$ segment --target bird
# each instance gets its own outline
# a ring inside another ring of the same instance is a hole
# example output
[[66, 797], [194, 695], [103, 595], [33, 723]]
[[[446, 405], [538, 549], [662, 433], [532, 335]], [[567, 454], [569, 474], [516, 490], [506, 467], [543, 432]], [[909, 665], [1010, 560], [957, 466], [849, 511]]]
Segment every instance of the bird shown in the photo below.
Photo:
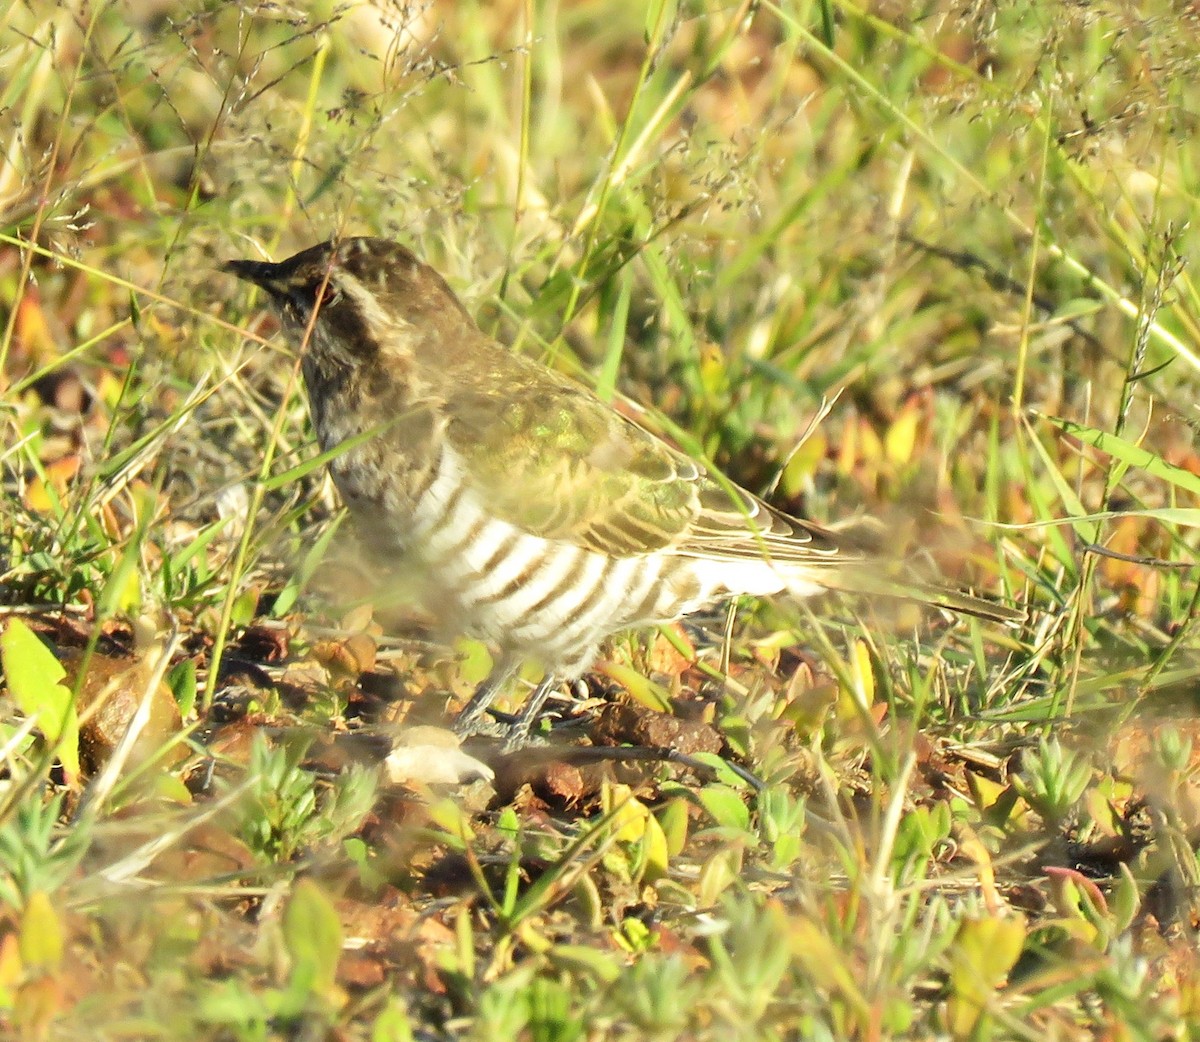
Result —
[[494, 649], [494, 666], [453, 723], [460, 737], [478, 733], [497, 694], [526, 660], [535, 660], [545, 672], [507, 733], [506, 750], [525, 744], [548, 696], [558, 685], [579, 680], [597, 658], [605, 641], [618, 632], [677, 620], [726, 597], [741, 595], [806, 597], [829, 589], [904, 597], [1005, 624], [1022, 620], [1021, 610], [948, 588], [889, 582], [879, 564], [831, 528], [782, 512], [628, 418], [580, 383], [484, 333], [442, 276], [402, 244], [376, 237], [349, 237], [319, 243], [279, 262], [230, 260], [224, 270], [263, 289], [300, 358], [313, 427], [336, 487], [370, 550], [420, 576], [427, 606], [447, 629], [479, 637]]

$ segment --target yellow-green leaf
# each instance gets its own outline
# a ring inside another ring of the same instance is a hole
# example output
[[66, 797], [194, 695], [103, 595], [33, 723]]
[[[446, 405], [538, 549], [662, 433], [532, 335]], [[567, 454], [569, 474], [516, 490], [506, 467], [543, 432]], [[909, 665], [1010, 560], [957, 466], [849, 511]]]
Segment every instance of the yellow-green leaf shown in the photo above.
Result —
[[1160, 456], [1109, 433], [1065, 419], [1049, 416], [1046, 418], [1066, 434], [1092, 446], [1126, 464], [1135, 466], [1170, 484], [1200, 496], [1200, 476], [1168, 462]]
[[875, 701], [875, 684], [870, 649], [866, 642], [857, 638], [852, 645], [848, 663], [850, 684], [843, 688], [843, 704], [839, 714], [849, 718], [854, 718], [864, 711], [870, 710]]
[[973, 1033], [993, 993], [1003, 982], [1022, 951], [1026, 936], [1026, 925], [1023, 917], [994, 917], [965, 919], [960, 925], [949, 953], [950, 967], [949, 980], [951, 993], [947, 1006], [950, 1030], [956, 1038], [967, 1038]]
[[621, 784], [604, 785], [602, 792], [602, 807], [605, 814], [611, 816], [611, 826], [618, 841], [629, 844], [639, 842], [645, 834], [646, 821], [650, 816], [648, 809], [634, 796], [631, 787]]
[[342, 928], [335, 908], [317, 884], [303, 878], [295, 887], [283, 916], [283, 929], [286, 948], [292, 960], [292, 988], [329, 998], [335, 993], [337, 968], [342, 946]]
[[53, 747], [69, 779], [77, 778], [80, 770], [78, 720], [70, 688], [60, 682], [65, 676], [65, 670], [51, 651], [21, 619], [11, 618], [0, 637], [0, 657], [9, 691], [20, 710], [27, 716], [37, 715], [37, 726], [49, 745]]
[[642, 862], [643, 866], [642, 879], [647, 882], [653, 882], [666, 876], [669, 866], [669, 850], [667, 838], [657, 818], [653, 814], [648, 814], [645, 821], [645, 830], [642, 839], [643, 857]]
[[658, 810], [657, 817], [665, 838], [668, 856], [678, 856], [685, 848], [688, 831], [688, 804], [685, 799], [678, 797], [671, 800]]
[[696, 902], [699, 907], [709, 907], [717, 904], [720, 897], [729, 886], [739, 879], [742, 867], [742, 850], [737, 847], [729, 847], [717, 852], [704, 863], [696, 889]]
[[918, 428], [919, 414], [915, 402], [904, 407], [886, 431], [884, 442], [885, 457], [893, 464], [902, 465], [908, 463], [913, 457]]
[[413, 1035], [410, 1021], [405, 1003], [400, 997], [393, 995], [388, 999], [386, 1004], [375, 1020], [370, 1036], [371, 1042], [412, 1042]]
[[27, 969], [53, 972], [60, 968], [63, 955], [63, 941], [61, 924], [50, 898], [44, 891], [34, 891], [29, 897], [21, 918], [20, 935], [20, 950], [21, 960]]
[[601, 668], [604, 673], [624, 688], [633, 699], [648, 708], [660, 712], [670, 712], [671, 708], [670, 696], [666, 689], [645, 677], [634, 668], [620, 663], [608, 662]]
[[740, 793], [728, 786], [713, 784], [704, 787], [698, 794], [701, 804], [719, 826], [747, 830], [750, 824], [750, 813]]

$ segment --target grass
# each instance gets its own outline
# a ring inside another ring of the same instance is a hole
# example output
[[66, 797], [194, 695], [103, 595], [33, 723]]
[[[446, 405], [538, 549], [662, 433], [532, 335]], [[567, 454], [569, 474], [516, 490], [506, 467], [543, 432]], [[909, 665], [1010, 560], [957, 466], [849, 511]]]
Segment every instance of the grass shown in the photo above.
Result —
[[[1200, 300], [1186, 261], [1195, 253], [1197, 23], [1180, 5], [752, 3], [396, 3], [69, 5], [38, 0], [0, 13], [0, 664], [0, 1023], [10, 1035], [37, 1039], [500, 1038], [1184, 1038], [1196, 1033], [1195, 530], [1200, 461], [1193, 444]], [[397, 237], [441, 270], [488, 330], [577, 377], [785, 509], [839, 523], [875, 517], [886, 548], [918, 570], [1029, 608], [1019, 630], [931, 617], [886, 602], [744, 603], [661, 633], [618, 639], [584, 706], [594, 743], [673, 744], [686, 761], [610, 759], [578, 738], [498, 768], [495, 786], [431, 787], [382, 769], [398, 728], [442, 722], [488, 668], [486, 648], [444, 644], [389, 591], [370, 590], [310, 434], [295, 364], [254, 296], [216, 272], [225, 258], [272, 257], [348, 232]]]

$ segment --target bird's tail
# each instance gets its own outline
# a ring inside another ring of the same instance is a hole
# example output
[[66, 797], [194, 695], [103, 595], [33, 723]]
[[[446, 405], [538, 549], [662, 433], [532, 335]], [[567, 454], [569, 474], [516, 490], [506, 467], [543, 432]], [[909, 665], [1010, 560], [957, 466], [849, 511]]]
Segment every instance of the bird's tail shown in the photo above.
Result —
[[887, 576], [885, 566], [873, 567], [865, 562], [848, 563], [840, 562], [837, 566], [821, 569], [809, 566], [793, 578], [787, 575], [789, 589], [802, 596], [810, 592], [814, 584], [825, 589], [871, 597], [878, 596], [911, 601], [954, 612], [1008, 625], [1016, 625], [1026, 620], [1026, 613], [1021, 609], [948, 587]]

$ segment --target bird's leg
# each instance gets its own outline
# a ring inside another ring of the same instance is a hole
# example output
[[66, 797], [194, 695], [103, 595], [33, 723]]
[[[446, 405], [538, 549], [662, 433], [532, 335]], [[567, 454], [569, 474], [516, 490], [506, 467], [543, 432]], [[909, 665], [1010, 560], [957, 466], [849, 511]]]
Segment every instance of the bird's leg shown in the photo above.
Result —
[[509, 656], [502, 656], [485, 679], [480, 683], [469, 701], [457, 717], [452, 726], [453, 731], [462, 738], [477, 733], [479, 722], [490, 706], [502, 686], [515, 672], [519, 663], [516, 658]]
[[531, 694], [516, 720], [512, 724], [506, 736], [502, 749], [503, 753], [510, 753], [520, 749], [527, 744], [530, 732], [536, 722], [549, 695], [559, 683], [554, 674], [546, 674]]

